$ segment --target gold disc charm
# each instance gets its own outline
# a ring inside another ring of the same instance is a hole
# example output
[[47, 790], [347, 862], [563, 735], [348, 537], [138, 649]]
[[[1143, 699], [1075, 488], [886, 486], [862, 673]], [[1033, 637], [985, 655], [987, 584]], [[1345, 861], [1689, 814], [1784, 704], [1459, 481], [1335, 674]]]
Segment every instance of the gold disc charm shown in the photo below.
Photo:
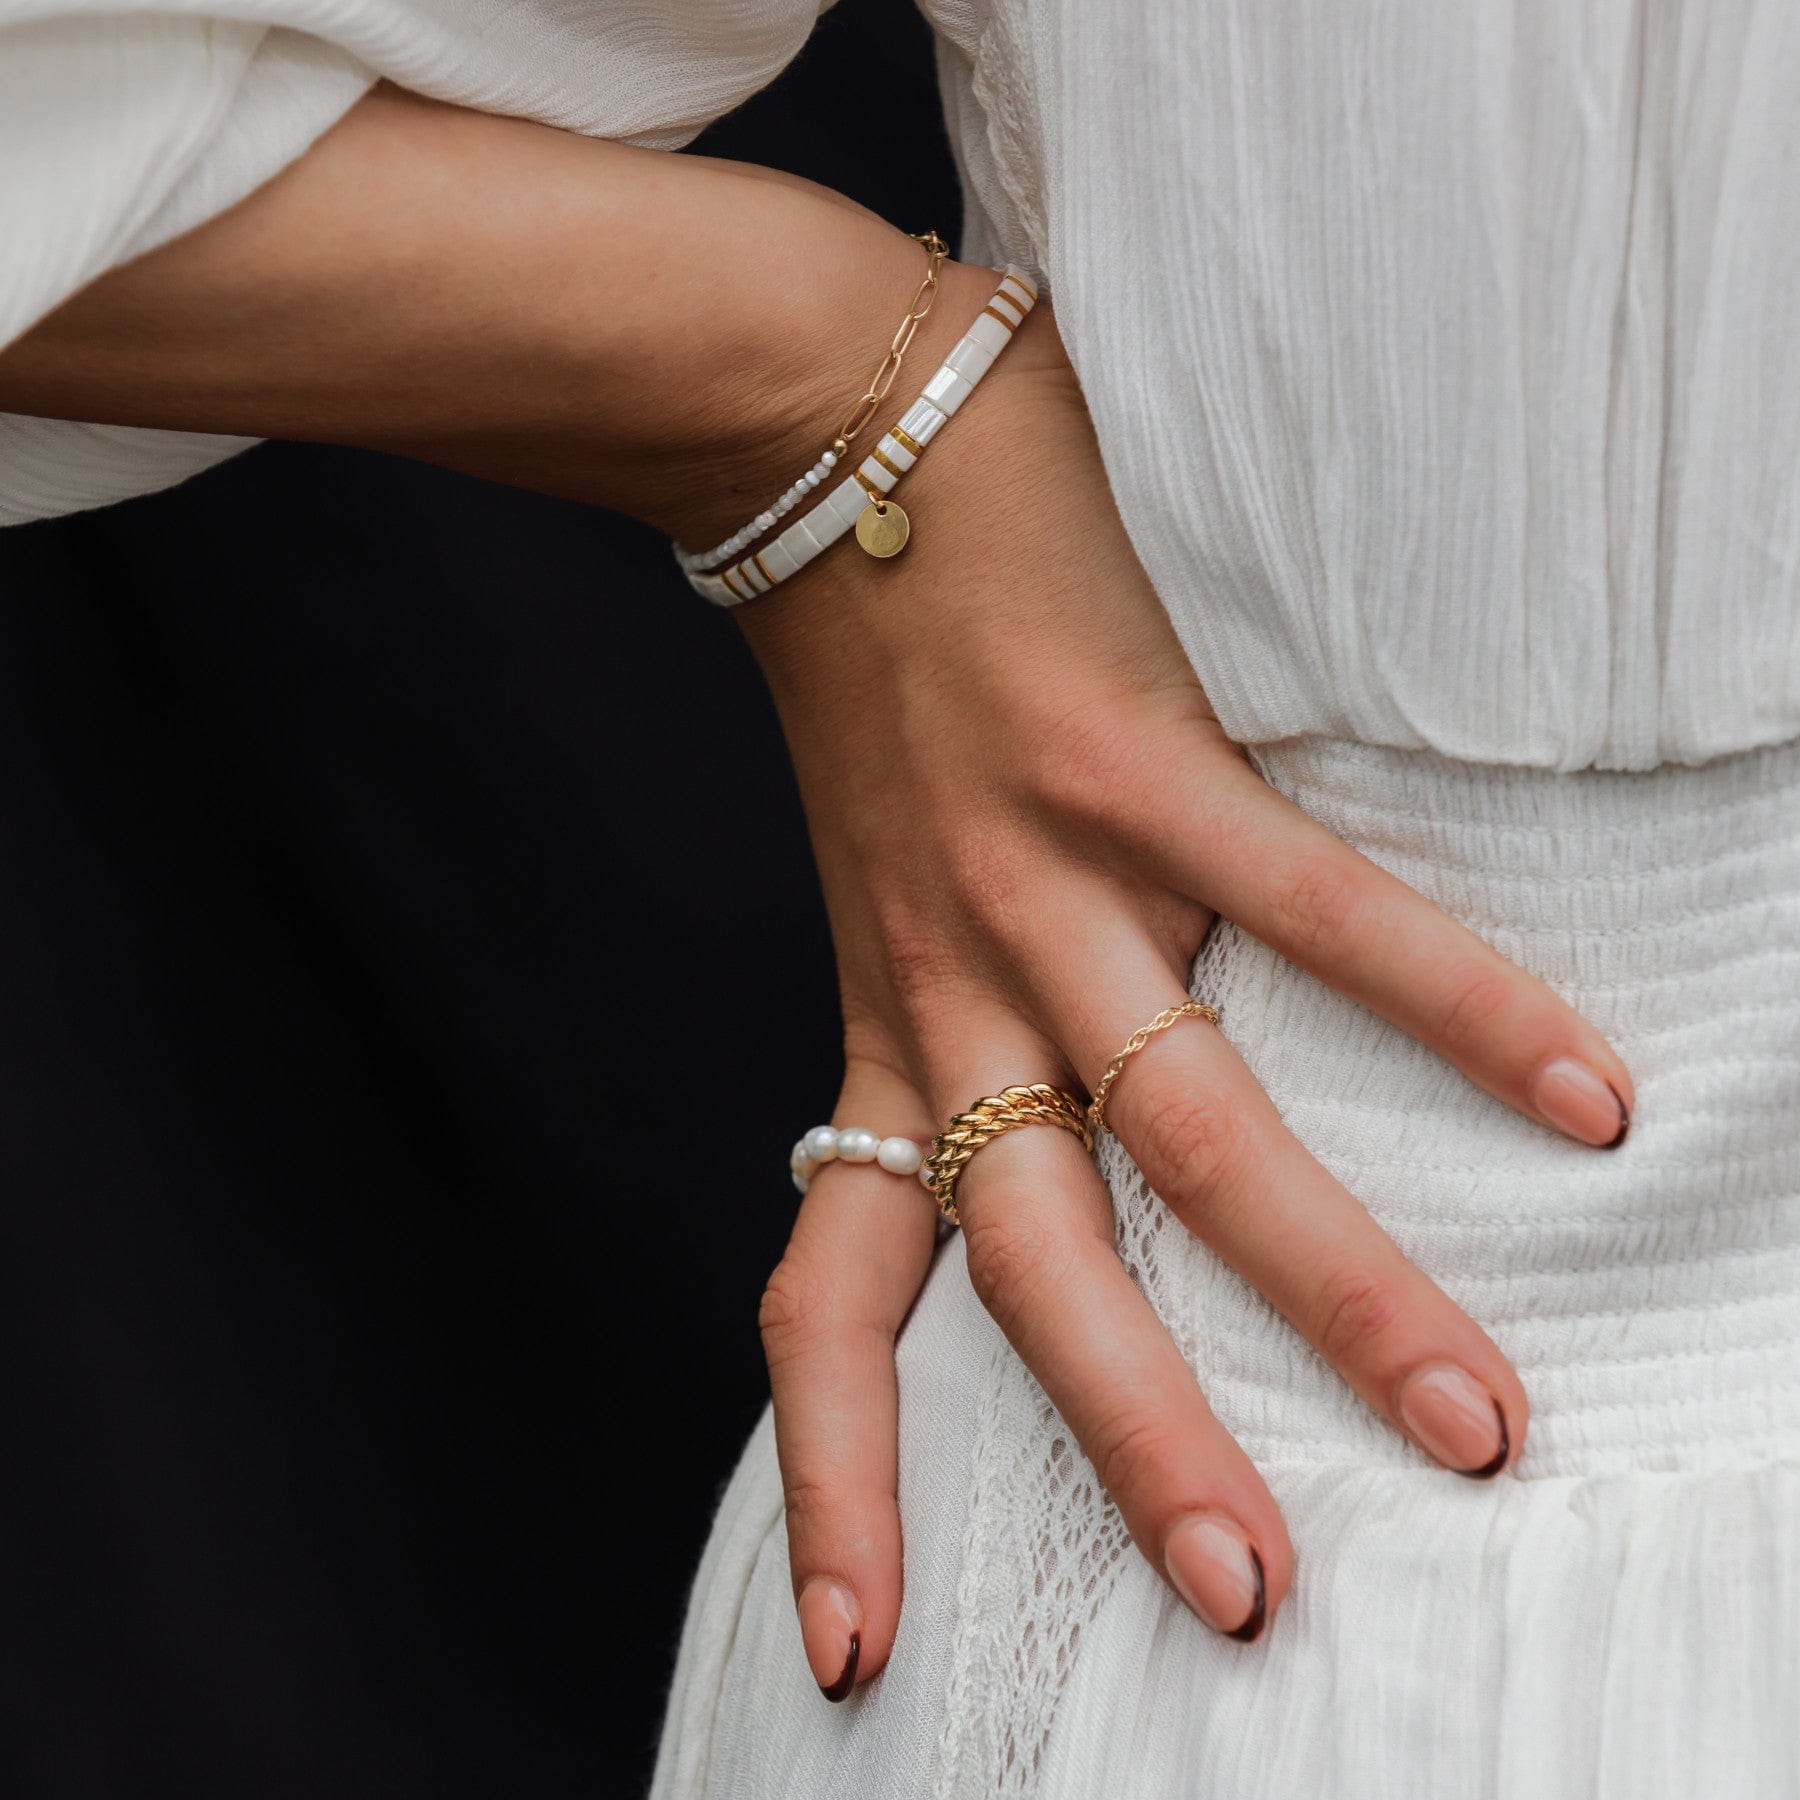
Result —
[[887, 499], [880, 501], [871, 501], [858, 516], [855, 529], [858, 542], [867, 553], [878, 558], [887, 558], [898, 554], [907, 543], [910, 531], [909, 518], [897, 502]]

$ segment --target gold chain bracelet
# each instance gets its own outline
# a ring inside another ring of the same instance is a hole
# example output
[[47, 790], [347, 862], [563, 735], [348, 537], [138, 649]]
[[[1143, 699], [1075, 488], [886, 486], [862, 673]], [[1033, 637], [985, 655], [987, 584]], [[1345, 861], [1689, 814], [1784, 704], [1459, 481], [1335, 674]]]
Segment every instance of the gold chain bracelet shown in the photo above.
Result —
[[927, 251], [927, 271], [917, 290], [880, 366], [861, 398], [855, 402], [838, 431], [831, 447], [840, 458], [860, 431], [868, 424], [890, 392], [918, 326], [929, 313], [937, 295], [941, 263], [949, 252], [946, 244], [934, 230], [923, 234], [908, 234]]
[[1004, 1088], [999, 1095], [978, 1100], [968, 1111], [954, 1116], [936, 1139], [925, 1167], [941, 1214], [954, 1226], [960, 1223], [955, 1203], [956, 1186], [964, 1170], [976, 1151], [1002, 1134], [1025, 1125], [1050, 1124], [1072, 1132], [1091, 1153], [1093, 1141], [1082, 1103], [1067, 1092], [1044, 1083]]

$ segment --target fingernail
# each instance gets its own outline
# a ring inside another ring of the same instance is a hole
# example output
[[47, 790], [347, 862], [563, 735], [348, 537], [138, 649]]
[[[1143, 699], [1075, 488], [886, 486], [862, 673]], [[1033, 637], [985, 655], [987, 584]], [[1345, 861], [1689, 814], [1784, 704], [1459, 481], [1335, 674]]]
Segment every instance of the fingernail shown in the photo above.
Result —
[[1531, 1099], [1542, 1115], [1559, 1130], [1589, 1145], [1615, 1149], [1624, 1139], [1631, 1123], [1624, 1100], [1602, 1076], [1576, 1058], [1565, 1056], [1554, 1059], [1540, 1069], [1532, 1085]]
[[1505, 1416], [1497, 1400], [1467, 1373], [1453, 1366], [1441, 1365], [1415, 1372], [1401, 1388], [1396, 1407], [1406, 1428], [1433, 1457], [1450, 1469], [1473, 1479], [1485, 1479], [1499, 1472], [1507, 1462], [1510, 1446]]
[[1265, 1584], [1261, 1558], [1236, 1525], [1221, 1516], [1201, 1514], [1182, 1519], [1169, 1532], [1163, 1548], [1168, 1577], [1185, 1603], [1201, 1620], [1224, 1635], [1249, 1643], [1261, 1633], [1265, 1617]]
[[826, 1700], [842, 1702], [854, 1687], [860, 1651], [860, 1609], [848, 1587], [827, 1578], [817, 1577], [804, 1585], [798, 1600], [800, 1626], [809, 1666]]

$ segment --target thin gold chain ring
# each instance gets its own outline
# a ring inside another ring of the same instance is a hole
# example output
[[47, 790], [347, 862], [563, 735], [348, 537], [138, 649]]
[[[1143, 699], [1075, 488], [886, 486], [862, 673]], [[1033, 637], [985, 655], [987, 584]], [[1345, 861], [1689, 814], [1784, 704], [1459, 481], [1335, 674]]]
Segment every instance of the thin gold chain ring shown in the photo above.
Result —
[[1136, 1032], [1110, 1061], [1096, 1086], [1086, 1112], [1086, 1121], [1095, 1135], [1107, 1130], [1104, 1115], [1104, 1104], [1111, 1089], [1128, 1060], [1144, 1048], [1151, 1038], [1184, 1018], [1203, 1019], [1215, 1027], [1219, 1025], [1219, 1012], [1207, 1003], [1191, 1000], [1165, 1009]]

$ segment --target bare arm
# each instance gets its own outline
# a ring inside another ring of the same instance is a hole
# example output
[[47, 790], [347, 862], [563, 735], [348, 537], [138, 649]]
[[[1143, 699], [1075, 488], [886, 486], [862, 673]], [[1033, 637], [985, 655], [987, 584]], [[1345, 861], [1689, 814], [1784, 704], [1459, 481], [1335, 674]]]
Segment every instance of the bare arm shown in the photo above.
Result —
[[[0, 354], [0, 410], [117, 424], [318, 440], [373, 447], [628, 512], [673, 532], [723, 536], [819, 455], [822, 423], [840, 416], [872, 369], [924, 265], [916, 244], [869, 212], [819, 186], [749, 165], [642, 150], [449, 107], [381, 87], [359, 104], [303, 158], [229, 213], [92, 285]], [[913, 361], [931, 368], [985, 296], [985, 273], [951, 265], [943, 303], [921, 331]]]

